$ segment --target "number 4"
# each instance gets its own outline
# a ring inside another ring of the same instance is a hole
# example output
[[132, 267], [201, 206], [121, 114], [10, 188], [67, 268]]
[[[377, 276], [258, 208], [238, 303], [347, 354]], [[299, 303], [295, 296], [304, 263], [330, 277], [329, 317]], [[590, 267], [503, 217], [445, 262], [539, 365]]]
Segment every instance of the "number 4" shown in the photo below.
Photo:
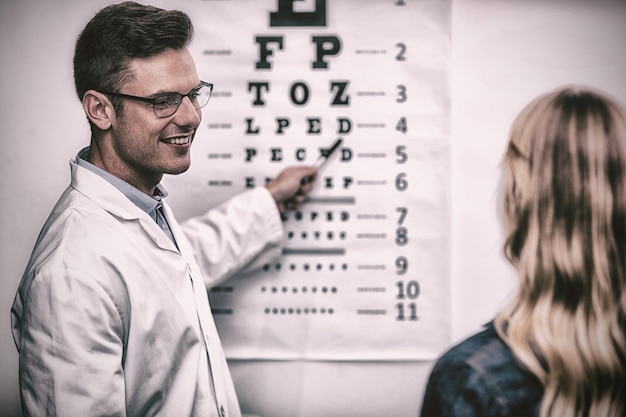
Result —
[[401, 117], [396, 125], [396, 130], [406, 134], [408, 130], [406, 117]]

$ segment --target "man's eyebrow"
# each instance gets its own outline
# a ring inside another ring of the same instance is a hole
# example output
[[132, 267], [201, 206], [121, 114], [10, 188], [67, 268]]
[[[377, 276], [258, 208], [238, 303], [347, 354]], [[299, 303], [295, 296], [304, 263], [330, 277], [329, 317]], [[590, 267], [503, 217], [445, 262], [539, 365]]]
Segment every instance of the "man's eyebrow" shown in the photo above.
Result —
[[185, 93], [175, 92], [176, 91], [159, 90], [147, 96], [152, 98], [161, 96], [165, 95], [178, 94], [182, 95], [189, 94], [189, 93], [202, 87], [202, 83], [200, 81], [200, 83]]

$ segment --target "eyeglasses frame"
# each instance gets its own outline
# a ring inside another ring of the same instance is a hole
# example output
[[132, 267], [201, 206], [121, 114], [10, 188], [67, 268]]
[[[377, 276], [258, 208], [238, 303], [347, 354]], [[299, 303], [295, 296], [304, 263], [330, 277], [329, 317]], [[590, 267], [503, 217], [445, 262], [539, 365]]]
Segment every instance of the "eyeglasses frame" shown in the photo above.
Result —
[[[161, 93], [156, 96], [157, 97], [151, 98], [131, 95], [122, 93], [106, 91], [102, 90], [96, 90], [103, 94], [149, 103], [151, 104], [154, 113], [156, 117], [161, 118], [166, 118], [171, 116], [175, 114], [178, 110], [182, 102], [185, 97], [191, 99], [190, 95], [202, 87], [209, 87], [210, 91], [209, 98], [210, 99], [213, 90], [214, 84], [200, 80], [200, 84], [186, 94], [182, 94], [173, 92], [167, 93]], [[154, 106], [156, 101], [163, 96], [167, 96], [168, 95], [180, 95], [180, 103], [174, 112], [169, 115], [165, 116], [160, 116], [156, 114], [156, 110]], [[208, 103], [208, 99], [206, 103], [199, 107], [193, 107], [198, 109], [203, 107]]]

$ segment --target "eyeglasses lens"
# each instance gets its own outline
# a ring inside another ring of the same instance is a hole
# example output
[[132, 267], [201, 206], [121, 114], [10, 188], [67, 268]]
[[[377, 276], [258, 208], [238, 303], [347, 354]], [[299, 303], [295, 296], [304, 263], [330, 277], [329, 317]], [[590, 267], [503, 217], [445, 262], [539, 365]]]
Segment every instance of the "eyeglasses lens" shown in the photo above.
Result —
[[202, 86], [186, 95], [174, 94], [168, 95], [161, 98], [153, 103], [154, 112], [156, 116], [162, 118], [171, 116], [177, 111], [185, 96], [189, 98], [193, 106], [197, 109], [204, 107], [208, 102], [210, 98], [212, 90], [211, 86], [202, 85]]

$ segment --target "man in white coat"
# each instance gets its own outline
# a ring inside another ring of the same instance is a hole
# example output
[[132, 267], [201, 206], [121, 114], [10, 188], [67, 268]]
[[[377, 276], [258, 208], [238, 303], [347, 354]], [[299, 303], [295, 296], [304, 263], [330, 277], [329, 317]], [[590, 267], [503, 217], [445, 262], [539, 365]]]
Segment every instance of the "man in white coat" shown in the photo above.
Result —
[[77, 40], [74, 62], [76, 88], [92, 130], [91, 143], [71, 160], [71, 184], [61, 196], [41, 232], [15, 298], [12, 313], [13, 336], [20, 354], [19, 365], [22, 404], [25, 416], [241, 416], [238, 402], [209, 306], [206, 288], [228, 277], [257, 258], [280, 248], [283, 230], [279, 212], [299, 206], [311, 188], [317, 169], [307, 166], [287, 168], [265, 186], [241, 194], [217, 208], [179, 225], [163, 198], [167, 193], [160, 184], [163, 174], [180, 174], [190, 166], [190, 147], [201, 120], [201, 109], [209, 100], [213, 85], [199, 79], [188, 48], [194, 29], [186, 14], [128, 2], [104, 8], [89, 22]]

